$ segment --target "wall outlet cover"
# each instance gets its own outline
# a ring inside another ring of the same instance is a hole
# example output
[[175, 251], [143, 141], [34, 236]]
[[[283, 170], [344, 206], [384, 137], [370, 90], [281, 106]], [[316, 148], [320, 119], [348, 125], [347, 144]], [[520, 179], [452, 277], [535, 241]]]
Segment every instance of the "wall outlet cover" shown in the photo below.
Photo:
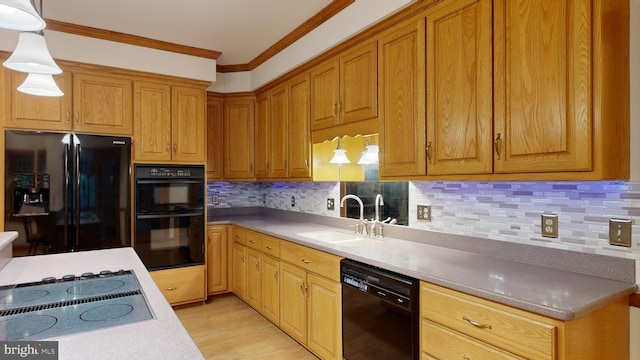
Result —
[[294, 207], [296, 202], [295, 197], [296, 196], [291, 196], [291, 206]]
[[334, 198], [327, 198], [327, 210], [334, 210], [335, 208], [335, 203]]
[[431, 206], [429, 205], [417, 205], [417, 220], [420, 221], [431, 221]]
[[543, 237], [558, 238], [558, 214], [541, 214], [541, 234]]

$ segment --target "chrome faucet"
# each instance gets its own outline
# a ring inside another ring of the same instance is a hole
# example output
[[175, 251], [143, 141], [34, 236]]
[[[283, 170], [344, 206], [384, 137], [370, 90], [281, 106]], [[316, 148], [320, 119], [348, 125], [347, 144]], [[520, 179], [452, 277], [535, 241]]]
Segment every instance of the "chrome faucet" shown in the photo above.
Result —
[[375, 200], [375, 220], [376, 222], [380, 222], [380, 216], [379, 209], [380, 211], [380, 206], [383, 206], [384, 204], [383, 196], [381, 194], [377, 194]]
[[359, 217], [360, 223], [355, 225], [355, 232], [358, 233], [365, 234], [367, 231], [366, 227], [366, 223], [364, 219], [364, 206], [362, 201], [358, 196], [350, 194], [344, 196], [341, 200], [341, 207], [344, 207], [345, 203], [347, 199], [352, 199], [357, 201], [359, 205], [360, 209], [360, 212]]
[[373, 236], [383, 237], [383, 223], [388, 220], [380, 221], [380, 206], [384, 205], [383, 195], [377, 194], [375, 198], [375, 218], [371, 221], [369, 233], [372, 237]]

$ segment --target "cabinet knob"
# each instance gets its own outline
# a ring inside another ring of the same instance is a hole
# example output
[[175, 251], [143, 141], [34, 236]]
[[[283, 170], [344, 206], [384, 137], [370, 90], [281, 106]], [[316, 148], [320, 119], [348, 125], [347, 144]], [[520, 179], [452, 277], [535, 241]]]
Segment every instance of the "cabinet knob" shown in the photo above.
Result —
[[67, 111], [66, 114], [66, 119], [67, 123], [70, 123], [70, 120], [71, 116], [69, 111]]
[[172, 287], [164, 288], [164, 290], [171, 291], [177, 290], [178, 289], [177, 285], [176, 287]]
[[307, 264], [311, 263], [311, 260], [308, 260], [304, 258], [299, 259], [304, 263]]
[[430, 165], [432, 163], [431, 160], [431, 150], [432, 142], [428, 142], [426, 149], [426, 153], [427, 159]]
[[79, 123], [79, 112], [76, 111], [75, 114], [75, 122], [77, 126]]

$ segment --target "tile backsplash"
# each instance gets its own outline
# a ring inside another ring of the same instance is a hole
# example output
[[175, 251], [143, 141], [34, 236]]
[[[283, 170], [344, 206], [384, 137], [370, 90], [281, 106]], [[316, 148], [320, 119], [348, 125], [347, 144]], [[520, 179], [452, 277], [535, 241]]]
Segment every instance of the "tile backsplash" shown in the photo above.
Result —
[[[597, 182], [409, 182], [409, 227], [413, 228], [453, 234], [458, 234], [504, 241], [635, 259], [640, 259], [640, 182]], [[339, 217], [340, 184], [336, 182], [282, 182], [240, 183], [216, 182], [208, 184], [208, 196], [218, 196], [220, 208], [257, 206], [327, 216]], [[633, 239], [631, 248], [608, 245], [608, 224], [610, 218], [631, 219]], [[558, 215], [559, 238], [547, 238], [540, 235], [541, 213], [553, 213]], [[431, 206], [432, 221], [417, 221], [417, 204]], [[335, 210], [329, 211], [326, 206], [327, 197], [335, 199]], [[296, 202], [292, 207], [292, 196]]]

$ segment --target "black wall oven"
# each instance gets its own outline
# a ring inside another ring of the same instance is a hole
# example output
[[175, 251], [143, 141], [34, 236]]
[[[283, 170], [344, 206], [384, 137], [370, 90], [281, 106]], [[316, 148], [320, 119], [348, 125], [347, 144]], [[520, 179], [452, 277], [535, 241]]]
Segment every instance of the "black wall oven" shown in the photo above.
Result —
[[175, 165], [135, 165], [135, 229], [134, 248], [147, 268], [153, 270], [204, 264], [204, 243], [205, 221], [204, 215], [205, 197], [205, 179], [204, 166]]

